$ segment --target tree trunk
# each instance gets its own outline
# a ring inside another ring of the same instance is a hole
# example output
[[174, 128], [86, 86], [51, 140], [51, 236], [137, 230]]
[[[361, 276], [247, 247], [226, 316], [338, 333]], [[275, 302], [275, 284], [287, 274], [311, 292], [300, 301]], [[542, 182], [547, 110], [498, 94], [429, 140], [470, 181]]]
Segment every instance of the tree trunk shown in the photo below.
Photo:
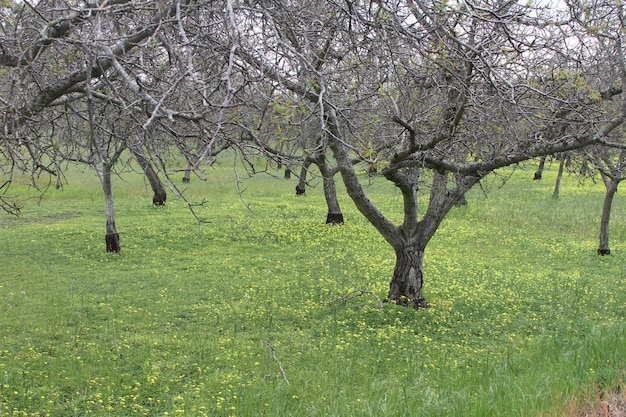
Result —
[[607, 190], [605, 196], [601, 217], [599, 239], [599, 246], [597, 253], [602, 256], [610, 254], [609, 239], [609, 226], [610, 216], [613, 199], [617, 191], [619, 181], [615, 179], [611, 179], [607, 184]]
[[323, 153], [318, 155], [315, 161], [319, 169], [323, 179], [323, 187], [328, 210], [327, 215], [326, 224], [334, 224], [339, 225], [344, 223], [344, 218], [337, 198], [336, 187], [334, 179], [334, 176], [337, 171], [329, 168], [327, 162], [326, 156]]
[[285, 167], [284, 175], [284, 179], [288, 179], [287, 180], [291, 178], [291, 170], [288, 166], [286, 169]]
[[313, 162], [313, 158], [310, 155], [306, 157], [302, 166], [299, 178], [299, 182], [296, 186], [296, 196], [302, 195], [306, 195], [306, 182], [308, 171], [310, 166]]
[[104, 164], [102, 168], [98, 173], [100, 178], [104, 195], [105, 205], [106, 230], [105, 239], [107, 252], [120, 253], [120, 239], [116, 229], [114, 207], [113, 193], [112, 191], [111, 176], [112, 164]]
[[420, 308], [429, 307], [422, 294], [423, 278], [422, 264], [424, 255], [424, 250], [414, 246], [407, 246], [396, 250], [396, 263], [388, 294], [386, 301], [390, 301], [403, 306], [411, 306], [416, 309]]
[[144, 172], [150, 184], [153, 191], [153, 205], [164, 205], [166, 201], [167, 194], [164, 186], [155, 170], [153, 168], [148, 159], [142, 155], [131, 148], [131, 151]]
[[537, 170], [534, 175], [534, 180], [540, 180], [542, 179], [542, 175], [544, 168], [545, 164], [546, 156], [542, 156], [540, 159], [540, 162]]
[[[464, 193], [463, 193], [455, 204], [455, 206], [465, 206], [469, 203], [468, 202]], [[459, 181], [463, 181], [463, 177], [459, 174], [455, 174], [454, 176], [457, 183], [458, 185]]]
[[184, 183], [190, 183], [191, 163], [187, 160], [183, 178], [182, 181]]
[[553, 194], [553, 198], [558, 198], [560, 190], [560, 185], [564, 169], [565, 161], [566, 158], [563, 156], [561, 156], [559, 166], [557, 177]]

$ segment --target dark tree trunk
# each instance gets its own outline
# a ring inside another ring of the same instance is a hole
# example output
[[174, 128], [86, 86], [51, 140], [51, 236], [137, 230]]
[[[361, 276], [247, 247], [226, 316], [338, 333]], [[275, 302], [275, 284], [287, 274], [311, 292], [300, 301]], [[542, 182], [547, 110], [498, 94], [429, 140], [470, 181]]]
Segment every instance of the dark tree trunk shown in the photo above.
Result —
[[105, 239], [106, 245], [106, 251], [116, 253], [120, 252], [120, 239], [116, 229], [114, 207], [113, 193], [112, 191], [111, 176], [112, 164], [105, 164], [98, 173], [100, 178], [105, 200], [105, 207], [106, 229]]
[[424, 250], [414, 246], [407, 246], [396, 250], [396, 263], [388, 294], [386, 301], [390, 301], [403, 306], [411, 306], [416, 309], [420, 308], [429, 307], [422, 294], [423, 278], [422, 264], [424, 255]]
[[130, 150], [144, 172], [150, 184], [153, 191], [153, 205], [164, 205], [166, 201], [167, 195], [165, 188], [158, 175], [150, 163], [149, 160], [139, 153], [132, 149]]
[[298, 185], [296, 185], [296, 196], [302, 195], [306, 195], [306, 188], [307, 182], [306, 182], [308, 171], [310, 166], [313, 162], [313, 158], [311, 156], [307, 156], [305, 159], [300, 172], [299, 181]]
[[105, 235], [106, 249], [107, 252], [115, 253], [119, 253], [121, 249], [120, 247], [120, 243], [119, 234], [117, 233], [114, 233]]
[[537, 170], [534, 174], [534, 180], [540, 180], [542, 179], [542, 175], [544, 168], [545, 164], [546, 156], [543, 156], [540, 158], [540, 162]]
[[306, 188], [300, 187], [300, 184], [299, 184], [297, 185], [296, 186], [296, 196], [306, 195], [305, 194], [306, 192]]
[[562, 156], [558, 159], [560, 159], [559, 167], [555, 184], [555, 186], [553, 194], [553, 198], [557, 198], [559, 197], [560, 187], [562, 177], [564, 169], [565, 161], [566, 157]]
[[344, 218], [342, 213], [341, 212], [337, 213], [332, 213], [330, 211], [327, 215], [326, 224], [331, 224], [340, 225], [344, 224]]
[[291, 177], [291, 169], [287, 167], [286, 169], [285, 167], [284, 175], [284, 179], [290, 179]]
[[619, 181], [615, 179], [612, 179], [606, 183], [607, 187], [603, 205], [600, 226], [598, 254], [602, 256], [610, 254], [609, 239], [609, 225], [612, 203], [617, 190]]
[[326, 157], [323, 153], [318, 155], [315, 161], [319, 169], [323, 179], [323, 187], [328, 210], [327, 215], [326, 223], [339, 225], [344, 223], [343, 215], [338, 201], [334, 176], [337, 170], [332, 169], [328, 166]]

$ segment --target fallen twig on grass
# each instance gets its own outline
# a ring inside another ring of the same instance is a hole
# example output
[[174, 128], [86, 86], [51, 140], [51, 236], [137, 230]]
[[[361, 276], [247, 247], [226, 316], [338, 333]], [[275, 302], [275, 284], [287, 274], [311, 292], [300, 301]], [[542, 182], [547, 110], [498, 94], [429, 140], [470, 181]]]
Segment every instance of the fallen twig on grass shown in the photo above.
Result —
[[349, 301], [354, 298], [359, 297], [363, 295], [370, 295], [376, 300], [378, 304], [378, 308], [383, 309], [383, 303], [374, 291], [364, 289], [360, 288], [351, 282], [354, 288], [344, 296], [339, 298], [334, 301], [337, 302], [341, 302], [344, 306]]
[[265, 342], [264, 343], [269, 347], [270, 351], [270, 355], [271, 359], [275, 361], [279, 367], [282, 378], [284, 379], [286, 383], [290, 385], [289, 381], [287, 378], [286, 374], [282, 365], [278, 358], [277, 359], [276, 352], [274, 347], [271, 343]]

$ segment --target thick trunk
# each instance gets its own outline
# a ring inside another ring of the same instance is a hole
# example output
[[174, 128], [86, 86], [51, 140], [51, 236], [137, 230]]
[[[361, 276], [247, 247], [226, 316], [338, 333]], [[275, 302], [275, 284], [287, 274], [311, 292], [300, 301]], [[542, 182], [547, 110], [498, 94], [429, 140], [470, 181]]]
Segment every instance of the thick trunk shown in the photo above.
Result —
[[411, 306], [415, 309], [429, 307], [422, 294], [423, 278], [422, 264], [424, 255], [424, 250], [414, 246], [406, 246], [396, 250], [396, 263], [387, 298], [388, 301], [405, 306]]
[[133, 155], [141, 167], [145, 174], [150, 184], [153, 191], [153, 205], [164, 205], [166, 201], [167, 194], [164, 186], [160, 179], [147, 158], [131, 149]]
[[120, 252], [120, 239], [116, 229], [113, 196], [111, 180], [111, 172], [112, 166], [106, 163], [99, 174], [104, 195], [105, 203], [106, 232], [105, 237], [106, 247], [106, 251], [116, 253]]
[[565, 162], [565, 158], [563, 155], [560, 159], [559, 168], [555, 184], [555, 186], [553, 194], [553, 198], [558, 198], [560, 190], [560, 185], [564, 168]]
[[326, 224], [329, 224], [340, 225], [344, 224], [344, 218], [342, 213], [341, 212], [335, 213], [329, 212], [327, 213]]
[[618, 181], [614, 179], [608, 182], [601, 217], [599, 239], [599, 246], [597, 251], [598, 255], [610, 255], [609, 238], [609, 225], [611, 209], [614, 196], [617, 191]]
[[542, 156], [540, 159], [540, 162], [537, 170], [534, 175], [534, 180], [540, 180], [542, 179], [542, 175], [544, 168], [545, 164], [546, 156]]

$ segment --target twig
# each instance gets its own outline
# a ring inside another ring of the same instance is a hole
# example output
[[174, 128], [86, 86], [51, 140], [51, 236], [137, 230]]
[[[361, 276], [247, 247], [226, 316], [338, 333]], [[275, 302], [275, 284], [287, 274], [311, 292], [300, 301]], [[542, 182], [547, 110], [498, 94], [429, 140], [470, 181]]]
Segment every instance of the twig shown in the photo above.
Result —
[[253, 211], [250, 207], [249, 203], [247, 203], [243, 196], [243, 192], [246, 190], [241, 190], [240, 187], [241, 180], [239, 176], [239, 174], [236, 167], [236, 161], [237, 163], [236, 157], [235, 157], [233, 170], [235, 175], [235, 180], [234, 182], [236, 190], [243, 205], [250, 211]]
[[378, 304], [378, 308], [383, 309], [383, 303], [374, 291], [358, 288], [355, 284], [351, 282], [354, 287], [352, 290], [342, 297], [335, 301], [341, 301], [344, 306], [349, 301], [354, 298], [359, 297], [365, 294], [370, 295], [376, 300]]
[[290, 384], [283, 367], [281, 363], [277, 358], [274, 346], [270, 343], [266, 342], [263, 342], [269, 347], [270, 351], [270, 356], [272, 360], [274, 360], [277, 364], [280, 370], [282, 378], [283, 378], [288, 385], [290, 385]]

